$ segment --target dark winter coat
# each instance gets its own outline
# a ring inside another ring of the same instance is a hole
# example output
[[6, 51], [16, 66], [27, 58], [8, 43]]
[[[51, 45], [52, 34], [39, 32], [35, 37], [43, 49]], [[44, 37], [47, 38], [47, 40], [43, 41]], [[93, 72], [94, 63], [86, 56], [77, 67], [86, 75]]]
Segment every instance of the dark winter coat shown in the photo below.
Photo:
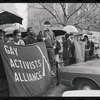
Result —
[[1, 54], [0, 55], [0, 79], [2, 77], [6, 77], [5, 71], [2, 59]]
[[60, 44], [57, 40], [56, 43], [55, 55], [60, 53], [59, 52], [59, 51], [61, 48]]
[[[49, 48], [53, 48], [54, 40], [51, 38], [50, 40], [49, 38], [45, 40], [46, 47]], [[46, 33], [45, 35], [44, 31], [40, 31], [37, 37], [37, 39], [39, 42], [43, 41], [43, 38], [46, 38]], [[50, 37], [51, 37], [51, 36], [50, 35]]]
[[63, 44], [63, 59], [64, 59], [72, 57], [71, 49], [70, 42], [69, 40], [65, 40]]
[[90, 44], [90, 48], [89, 55], [92, 56], [94, 51], [94, 44], [91, 40]]
[[24, 40], [25, 44], [30, 44], [38, 42], [37, 41], [37, 40], [33, 35], [32, 37], [29, 33], [23, 40]]
[[87, 44], [85, 44], [85, 49], [90, 49], [90, 41], [87, 41]]

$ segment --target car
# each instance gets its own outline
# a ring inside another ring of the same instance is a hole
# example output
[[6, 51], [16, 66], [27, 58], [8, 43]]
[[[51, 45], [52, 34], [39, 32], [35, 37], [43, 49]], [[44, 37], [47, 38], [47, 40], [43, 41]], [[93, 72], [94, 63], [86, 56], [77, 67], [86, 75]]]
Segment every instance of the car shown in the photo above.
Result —
[[70, 87], [75, 90], [99, 90], [100, 88], [100, 59], [92, 59], [94, 60], [90, 60], [86, 62], [77, 63], [72, 65], [60, 67], [58, 69], [58, 75], [60, 83], [66, 86]]
[[69, 91], [65, 91], [62, 95], [62, 97], [100, 97], [100, 90], [73, 90], [75, 91], [71, 90]]

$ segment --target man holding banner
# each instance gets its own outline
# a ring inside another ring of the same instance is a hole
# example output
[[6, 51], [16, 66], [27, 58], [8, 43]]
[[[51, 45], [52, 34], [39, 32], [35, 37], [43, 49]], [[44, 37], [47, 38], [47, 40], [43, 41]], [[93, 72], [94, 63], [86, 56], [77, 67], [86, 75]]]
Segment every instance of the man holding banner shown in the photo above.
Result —
[[[3, 96], [9, 96], [8, 85], [6, 76], [3, 63], [1, 55], [1, 50], [0, 53], [0, 97]], [[5, 32], [4, 31], [0, 29], [0, 41], [5, 42]]]

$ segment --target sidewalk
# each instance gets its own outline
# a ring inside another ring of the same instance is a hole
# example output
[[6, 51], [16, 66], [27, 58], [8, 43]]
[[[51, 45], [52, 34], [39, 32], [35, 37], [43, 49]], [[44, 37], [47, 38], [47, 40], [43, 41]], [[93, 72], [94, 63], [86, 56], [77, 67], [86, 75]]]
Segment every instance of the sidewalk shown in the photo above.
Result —
[[63, 92], [71, 89], [68, 88], [68, 87], [60, 84], [60, 85], [57, 86], [57, 85], [51, 87], [41, 96], [46, 96], [49, 97], [47, 96], [51, 97], [49, 96], [54, 97], [61, 97]]

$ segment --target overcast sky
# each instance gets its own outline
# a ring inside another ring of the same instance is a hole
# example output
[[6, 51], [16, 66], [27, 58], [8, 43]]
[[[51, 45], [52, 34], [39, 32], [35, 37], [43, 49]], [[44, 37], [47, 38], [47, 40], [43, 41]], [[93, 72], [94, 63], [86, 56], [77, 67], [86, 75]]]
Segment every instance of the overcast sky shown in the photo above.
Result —
[[17, 8], [17, 12], [23, 19], [23, 25], [26, 29], [27, 25], [27, 3], [15, 3], [15, 7]]

